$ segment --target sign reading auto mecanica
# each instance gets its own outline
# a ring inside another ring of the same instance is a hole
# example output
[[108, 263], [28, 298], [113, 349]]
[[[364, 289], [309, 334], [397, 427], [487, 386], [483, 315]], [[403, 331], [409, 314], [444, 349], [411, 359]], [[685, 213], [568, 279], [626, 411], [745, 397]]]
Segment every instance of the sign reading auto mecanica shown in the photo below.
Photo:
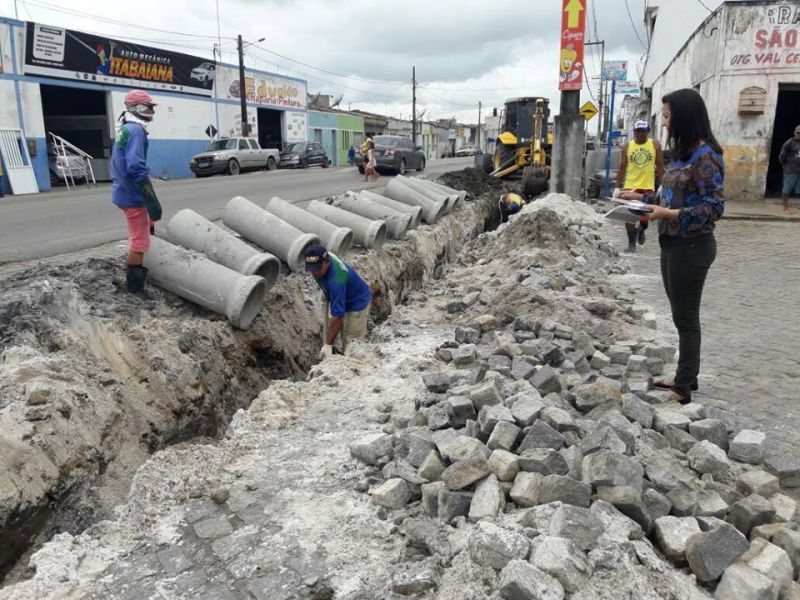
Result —
[[583, 71], [585, 32], [585, 3], [590, 0], [563, 0], [562, 9], [561, 45], [559, 61], [559, 90], [580, 90], [583, 84]]
[[42, 24], [27, 22], [26, 29], [24, 73], [89, 82], [110, 84], [210, 96], [215, 76], [216, 64], [212, 61], [187, 55]]

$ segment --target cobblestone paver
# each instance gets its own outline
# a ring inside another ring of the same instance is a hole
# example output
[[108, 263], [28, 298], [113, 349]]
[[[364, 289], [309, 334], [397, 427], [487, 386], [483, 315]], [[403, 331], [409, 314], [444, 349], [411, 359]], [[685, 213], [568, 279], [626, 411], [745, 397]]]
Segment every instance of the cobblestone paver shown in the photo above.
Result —
[[[718, 255], [706, 285], [702, 308], [703, 341], [699, 401], [716, 408], [730, 421], [743, 425], [756, 426], [768, 434], [768, 452], [800, 452], [800, 311], [800, 224], [788, 223], [723, 220], [717, 228]], [[658, 240], [652, 228], [643, 252], [640, 246], [628, 262], [635, 277], [629, 278], [639, 290], [638, 297], [658, 314], [658, 328], [677, 338], [660, 278]], [[625, 248], [625, 233], [620, 227], [619, 248]]]

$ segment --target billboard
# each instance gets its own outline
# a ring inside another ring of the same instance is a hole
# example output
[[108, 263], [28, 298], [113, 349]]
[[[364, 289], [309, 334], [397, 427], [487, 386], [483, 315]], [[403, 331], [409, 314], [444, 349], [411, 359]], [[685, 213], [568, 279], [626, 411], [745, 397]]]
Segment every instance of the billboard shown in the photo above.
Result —
[[581, 0], [563, 0], [562, 9], [561, 42], [559, 60], [559, 90], [581, 90], [583, 83], [583, 73], [585, 30], [585, 7]]
[[217, 66], [214, 61], [109, 38], [27, 21], [23, 70], [26, 74], [132, 87], [158, 91], [165, 91], [210, 96]]
[[617, 81], [615, 88], [616, 93], [623, 94], [627, 94], [631, 95], [636, 96], [640, 95], [641, 91], [639, 83], [634, 81], [629, 82], [627, 81]]
[[[307, 99], [305, 82], [287, 78], [276, 75], [245, 70], [245, 92], [248, 103], [256, 104], [267, 108], [300, 109], [305, 110]], [[216, 79], [217, 91], [217, 98], [224, 100], [240, 100], [240, 91], [239, 72], [237, 67], [219, 66]]]
[[627, 77], [628, 61], [622, 60], [614, 60], [612, 61], [604, 61], [602, 71], [602, 79], [610, 81], [625, 81]]

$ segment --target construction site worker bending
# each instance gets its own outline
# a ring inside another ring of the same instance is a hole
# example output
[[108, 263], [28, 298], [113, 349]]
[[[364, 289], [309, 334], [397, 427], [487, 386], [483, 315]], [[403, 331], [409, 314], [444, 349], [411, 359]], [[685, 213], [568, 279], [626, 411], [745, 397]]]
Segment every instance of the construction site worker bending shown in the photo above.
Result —
[[527, 202], [518, 194], [509, 192], [501, 195], [499, 202], [499, 207], [502, 224], [508, 221], [509, 216], [520, 212]]
[[354, 268], [319, 245], [310, 245], [305, 252], [305, 270], [312, 274], [325, 297], [325, 307], [323, 337], [323, 345], [320, 355], [321, 360], [333, 354], [337, 339], [341, 336], [341, 351], [345, 352], [348, 344], [353, 340], [364, 340], [367, 332], [367, 325], [372, 295], [372, 289], [360, 276]]
[[127, 225], [129, 246], [126, 263], [126, 277], [127, 291], [143, 299], [150, 299], [144, 288], [147, 270], [143, 265], [145, 253], [150, 249], [150, 237], [154, 232], [154, 223], [161, 219], [162, 209], [151, 182], [147, 164], [148, 136], [147, 127], [153, 119], [157, 104], [149, 94], [141, 90], [132, 90], [126, 94], [124, 101], [126, 109], [119, 119], [116, 139], [113, 147], [111, 165], [112, 187], [112, 202], [124, 212]]
[[[617, 175], [615, 197], [619, 196], [622, 191], [634, 191], [649, 198], [653, 198], [657, 185], [657, 181], [661, 181], [664, 173], [664, 165], [662, 148], [659, 142], [650, 138], [650, 126], [646, 120], [638, 120], [634, 126], [634, 139], [624, 145], [622, 149], [620, 166]], [[628, 239], [628, 252], [635, 252], [637, 241], [641, 246], [645, 241], [645, 231], [648, 225], [648, 216], [641, 216], [638, 224], [625, 223]]]

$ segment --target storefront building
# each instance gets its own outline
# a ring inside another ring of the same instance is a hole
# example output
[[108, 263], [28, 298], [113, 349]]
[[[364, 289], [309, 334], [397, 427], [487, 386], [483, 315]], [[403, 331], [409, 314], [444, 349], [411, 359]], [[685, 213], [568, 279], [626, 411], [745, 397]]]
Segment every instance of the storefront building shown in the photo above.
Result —
[[348, 165], [348, 152], [351, 145], [359, 149], [364, 140], [364, 117], [360, 115], [331, 109], [331, 110], [308, 110], [309, 128], [312, 139], [322, 144], [331, 163], [338, 166]]
[[[146, 89], [159, 104], [154, 121], [148, 128], [150, 142], [148, 160], [153, 176], [170, 179], [193, 176], [188, 165], [191, 156], [205, 149], [210, 138], [239, 135], [242, 129], [238, 67], [202, 58], [95, 35], [42, 24], [0, 18], [0, 131], [12, 132], [27, 151], [38, 190], [47, 190], [56, 179], [53, 163], [52, 144], [55, 135], [91, 155], [97, 181], [110, 180], [109, 165], [117, 121], [124, 110], [124, 96], [132, 88]], [[245, 78], [250, 134], [266, 147], [282, 148], [286, 143], [307, 139], [306, 83], [299, 79], [247, 69]], [[0, 147], [5, 161], [13, 158], [13, 148]], [[2, 185], [5, 192], [10, 192], [8, 178], [4, 175]], [[20, 160], [26, 161], [26, 152], [19, 152]]]

